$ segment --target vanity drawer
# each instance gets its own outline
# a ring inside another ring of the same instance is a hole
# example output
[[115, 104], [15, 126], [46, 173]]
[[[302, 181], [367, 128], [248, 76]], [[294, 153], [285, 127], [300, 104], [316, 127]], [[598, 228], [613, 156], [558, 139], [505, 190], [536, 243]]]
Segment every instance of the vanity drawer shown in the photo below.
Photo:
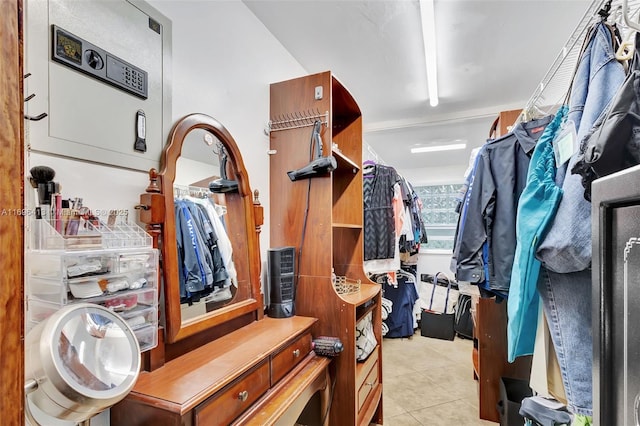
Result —
[[258, 368], [242, 377], [228, 387], [201, 404], [195, 408], [195, 426], [227, 425], [253, 404], [257, 399], [269, 389], [269, 363], [263, 362]]
[[272, 386], [282, 378], [301, 361], [307, 356], [311, 350], [311, 337], [310, 333], [306, 333], [276, 354], [272, 356], [271, 363], [271, 384]]
[[371, 393], [377, 386], [379, 383], [379, 369], [377, 353], [377, 348], [374, 352], [376, 356], [372, 359], [366, 360], [368, 361], [365, 365], [366, 369], [364, 372], [365, 376], [358, 390], [358, 411], [361, 410], [368, 397]]

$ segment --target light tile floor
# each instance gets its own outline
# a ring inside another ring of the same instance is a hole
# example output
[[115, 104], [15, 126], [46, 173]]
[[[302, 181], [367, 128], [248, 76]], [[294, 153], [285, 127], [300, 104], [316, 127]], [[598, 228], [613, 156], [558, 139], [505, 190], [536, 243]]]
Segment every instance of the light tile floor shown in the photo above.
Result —
[[478, 406], [477, 385], [473, 377], [471, 354], [473, 344], [471, 340], [457, 338], [451, 341], [422, 337], [418, 331], [413, 337], [401, 339], [383, 339], [383, 400], [384, 424], [391, 426], [459, 426], [497, 425], [497, 423], [481, 420], [478, 416]]

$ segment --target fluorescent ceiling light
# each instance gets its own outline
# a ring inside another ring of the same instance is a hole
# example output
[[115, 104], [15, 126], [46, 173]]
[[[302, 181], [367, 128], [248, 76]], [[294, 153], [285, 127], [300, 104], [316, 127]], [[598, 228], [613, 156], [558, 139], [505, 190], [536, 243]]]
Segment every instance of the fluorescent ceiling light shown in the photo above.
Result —
[[430, 105], [434, 107], [438, 105], [437, 67], [435, 22], [434, 5], [434, 0], [420, 0], [419, 3], [422, 27], [423, 38], [425, 53], [425, 62], [427, 75], [429, 96], [430, 100]]
[[458, 150], [466, 148], [466, 143], [457, 143], [459, 144], [440, 145], [411, 148], [411, 153], [415, 153], [434, 152], [441, 151]]

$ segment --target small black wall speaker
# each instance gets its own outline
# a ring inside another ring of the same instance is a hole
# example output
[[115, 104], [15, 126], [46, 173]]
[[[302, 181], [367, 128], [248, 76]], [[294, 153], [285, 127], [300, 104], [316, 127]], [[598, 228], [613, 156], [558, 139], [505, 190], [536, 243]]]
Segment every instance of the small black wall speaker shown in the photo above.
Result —
[[269, 291], [269, 304], [267, 310], [267, 316], [275, 318], [286, 318], [295, 315], [295, 247], [268, 248], [268, 269]]

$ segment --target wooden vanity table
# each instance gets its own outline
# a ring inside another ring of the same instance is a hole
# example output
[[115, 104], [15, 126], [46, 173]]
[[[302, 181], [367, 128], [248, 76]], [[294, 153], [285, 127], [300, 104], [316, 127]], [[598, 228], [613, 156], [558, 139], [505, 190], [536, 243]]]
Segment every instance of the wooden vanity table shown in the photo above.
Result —
[[[111, 409], [111, 425], [141, 425], [293, 425], [314, 395], [320, 400], [316, 424], [320, 424], [330, 402], [330, 358], [316, 356], [311, 347], [311, 329], [317, 320], [311, 317], [269, 318], [264, 316], [260, 280], [259, 234], [262, 223], [262, 207], [253, 199], [242, 158], [235, 142], [226, 129], [214, 119], [202, 114], [192, 114], [179, 121], [171, 131], [170, 140], [163, 154], [161, 172], [150, 171], [151, 182], [146, 193], [141, 195], [140, 218], [162, 251], [162, 265], [165, 321], [158, 347], [144, 355], [145, 367], [131, 393]], [[204, 313], [185, 319], [187, 310], [180, 291], [174, 203], [176, 168], [185, 140], [190, 132], [208, 133], [218, 140], [217, 151], [227, 156], [221, 163], [220, 175], [227, 175], [237, 183], [237, 189], [224, 189], [222, 193], [212, 194], [216, 204], [225, 208], [224, 225], [233, 248], [233, 263], [237, 272], [236, 286], [231, 288], [233, 296], [228, 302], [200, 307], [195, 303], [187, 309], [202, 309]]]
[[111, 412], [112, 424], [125, 425], [137, 424], [152, 425], [265, 425], [274, 424], [293, 425], [312, 395], [321, 390], [321, 406], [327, 406], [329, 385], [328, 366], [330, 359], [316, 356], [310, 349], [311, 343], [310, 328], [315, 320], [303, 316], [284, 319], [264, 318], [167, 363], [161, 368], [152, 372], [143, 372], [131, 394]]

